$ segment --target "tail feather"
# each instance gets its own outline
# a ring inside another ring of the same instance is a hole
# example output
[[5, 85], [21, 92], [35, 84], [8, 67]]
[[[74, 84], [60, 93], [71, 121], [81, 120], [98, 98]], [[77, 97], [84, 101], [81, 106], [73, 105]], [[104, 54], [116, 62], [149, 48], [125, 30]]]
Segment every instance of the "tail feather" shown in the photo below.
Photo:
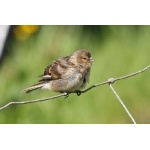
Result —
[[44, 85], [44, 83], [40, 83], [33, 85], [23, 90], [23, 92], [24, 92], [28, 93], [34, 90], [42, 88]]

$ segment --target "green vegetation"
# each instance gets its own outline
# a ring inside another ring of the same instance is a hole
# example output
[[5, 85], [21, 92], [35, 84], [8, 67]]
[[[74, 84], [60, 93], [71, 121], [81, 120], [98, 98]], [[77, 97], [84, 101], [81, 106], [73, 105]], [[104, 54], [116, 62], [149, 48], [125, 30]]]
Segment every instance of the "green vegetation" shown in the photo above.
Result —
[[[145, 67], [150, 64], [150, 26], [40, 26], [39, 30], [28, 38], [23, 40], [18, 40], [13, 37], [9, 42], [7, 46], [8, 54], [4, 59], [3, 63], [0, 67], [0, 107], [11, 101], [22, 101], [48, 97], [58, 94], [51, 91], [43, 90], [44, 91], [38, 90], [28, 94], [21, 93], [21, 90], [37, 82], [39, 78], [37, 77], [42, 74], [46, 66], [48, 66], [54, 59], [71, 54], [73, 51], [84, 48], [88, 49], [91, 53], [95, 61], [93, 64], [91, 72], [90, 82], [87, 86], [104, 81], [112, 77], [117, 77], [137, 71]], [[63, 99], [63, 97], [50, 101], [24, 105], [19, 105], [8, 107], [7, 109], [0, 111], [0, 123], [79, 123], [132, 123], [132, 122], [127, 114], [120, 104], [108, 85], [104, 85], [91, 90], [88, 92], [79, 96], [75, 94], [71, 94], [67, 99]], [[135, 119], [137, 123], [150, 123], [150, 94], [149, 89], [150, 86], [149, 81], [150, 71], [131, 78], [117, 82], [113, 85], [132, 115]]]

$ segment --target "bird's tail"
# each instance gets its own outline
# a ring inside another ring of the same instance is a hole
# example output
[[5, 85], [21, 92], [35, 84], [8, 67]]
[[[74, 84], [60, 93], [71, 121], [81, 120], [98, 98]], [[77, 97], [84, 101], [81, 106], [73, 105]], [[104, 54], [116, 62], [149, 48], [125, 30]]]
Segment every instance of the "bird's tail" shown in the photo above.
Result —
[[46, 83], [38, 83], [36, 84], [31, 86], [23, 90], [22, 92], [24, 92], [28, 93], [32, 91], [37, 89], [41, 89], [45, 84]]

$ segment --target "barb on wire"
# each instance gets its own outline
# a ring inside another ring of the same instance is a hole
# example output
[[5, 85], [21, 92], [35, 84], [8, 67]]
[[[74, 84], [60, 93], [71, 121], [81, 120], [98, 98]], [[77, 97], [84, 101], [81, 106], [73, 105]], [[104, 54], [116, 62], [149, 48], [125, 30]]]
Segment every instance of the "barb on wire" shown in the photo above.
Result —
[[59, 97], [61, 97], [65, 96], [65, 98], [69, 96], [69, 94], [76, 93], [78, 95], [83, 94], [81, 93], [85, 93], [90, 90], [96, 87], [106, 84], [111, 84], [115, 82], [116, 81], [122, 80], [128, 78], [139, 74], [144, 72], [149, 69], [150, 69], [150, 65], [148, 66], [143, 69], [131, 74], [116, 78], [111, 78], [107, 81], [101, 82], [93, 85], [86, 89], [85, 90], [76, 92], [64, 93], [54, 96], [46, 98], [38, 99], [27, 101], [14, 102], [10, 102], [7, 104], [1, 107], [0, 106], [0, 111], [7, 108], [8, 107], [12, 105], [17, 105], [26, 104], [38, 102], [50, 100], [55, 99]]

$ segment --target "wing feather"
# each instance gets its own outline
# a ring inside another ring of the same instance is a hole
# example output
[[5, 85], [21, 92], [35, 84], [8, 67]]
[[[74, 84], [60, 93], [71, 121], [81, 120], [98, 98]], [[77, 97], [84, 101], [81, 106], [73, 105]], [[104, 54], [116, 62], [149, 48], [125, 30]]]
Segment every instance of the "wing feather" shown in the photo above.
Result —
[[54, 80], [61, 79], [63, 74], [65, 74], [65, 73], [70, 65], [68, 62], [69, 56], [65, 57], [59, 59], [55, 61], [53, 61], [53, 63], [45, 68], [44, 73], [41, 77], [42, 77], [41, 81], [40, 79], [39, 82], [44, 82], [42, 81], [47, 82], [48, 82], [52, 80]]

